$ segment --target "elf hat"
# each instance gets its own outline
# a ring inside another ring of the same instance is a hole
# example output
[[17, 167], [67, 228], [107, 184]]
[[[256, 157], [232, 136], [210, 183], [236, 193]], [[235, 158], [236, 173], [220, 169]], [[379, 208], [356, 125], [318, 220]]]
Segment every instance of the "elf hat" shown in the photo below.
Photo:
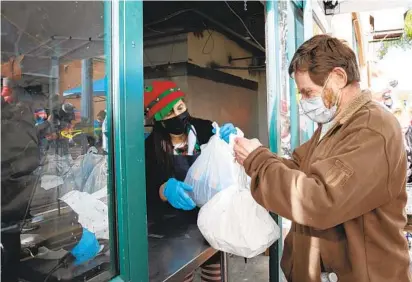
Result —
[[180, 100], [185, 96], [181, 89], [177, 87], [176, 83], [169, 81], [153, 81], [151, 86], [145, 87], [144, 94], [144, 104], [145, 114], [147, 118], [153, 118], [158, 121], [163, 119], [167, 115], [171, 112], [176, 103]]

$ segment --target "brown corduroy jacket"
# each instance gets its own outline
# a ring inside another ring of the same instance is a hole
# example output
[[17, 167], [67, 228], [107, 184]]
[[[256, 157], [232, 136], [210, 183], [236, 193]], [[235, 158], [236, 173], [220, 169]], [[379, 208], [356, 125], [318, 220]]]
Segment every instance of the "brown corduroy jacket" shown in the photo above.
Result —
[[292, 221], [292, 227], [285, 240], [281, 266], [289, 282], [319, 282], [321, 272], [335, 272], [341, 282], [403, 282], [412, 281], [409, 271], [409, 258], [407, 242], [403, 233], [406, 222], [405, 206], [407, 201], [406, 186], [406, 157], [401, 130], [396, 118], [372, 100], [369, 92], [363, 92], [342, 112], [336, 118], [333, 126], [321, 138], [321, 127], [319, 127], [310, 140], [295, 150], [291, 160], [281, 158], [263, 147], [257, 149], [247, 158], [244, 165], [247, 173], [252, 178], [251, 191], [256, 201], [269, 210]]

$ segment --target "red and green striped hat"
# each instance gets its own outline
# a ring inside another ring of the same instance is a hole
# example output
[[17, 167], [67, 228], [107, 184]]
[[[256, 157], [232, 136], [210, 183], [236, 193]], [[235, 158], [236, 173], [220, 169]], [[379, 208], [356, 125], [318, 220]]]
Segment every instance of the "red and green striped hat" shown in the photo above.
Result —
[[185, 96], [181, 89], [177, 87], [176, 83], [169, 81], [153, 81], [151, 86], [145, 87], [144, 94], [144, 102], [145, 114], [147, 118], [152, 118], [153, 116], [156, 121], [161, 120], [171, 111], [178, 101], [182, 99]]

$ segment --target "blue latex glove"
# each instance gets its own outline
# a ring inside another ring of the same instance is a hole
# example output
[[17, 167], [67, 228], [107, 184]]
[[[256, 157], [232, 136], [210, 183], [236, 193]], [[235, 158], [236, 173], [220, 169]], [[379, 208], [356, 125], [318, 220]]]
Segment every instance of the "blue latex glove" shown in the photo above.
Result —
[[[225, 123], [220, 129], [220, 138], [226, 142], [227, 143], [229, 143], [229, 136], [232, 134], [237, 134], [237, 130], [236, 129], [232, 123]], [[214, 128], [213, 131], [214, 135], [216, 132], [216, 131]]]
[[75, 265], [79, 265], [84, 263], [90, 260], [95, 257], [98, 253], [100, 249], [100, 246], [94, 233], [90, 232], [88, 229], [84, 228], [83, 229], [82, 237], [76, 246], [71, 250], [71, 254], [75, 257]]
[[184, 183], [173, 178], [170, 178], [167, 182], [164, 189], [164, 196], [173, 207], [177, 209], [188, 210], [193, 210], [196, 206], [193, 200], [189, 196], [186, 192], [194, 191], [192, 187]]

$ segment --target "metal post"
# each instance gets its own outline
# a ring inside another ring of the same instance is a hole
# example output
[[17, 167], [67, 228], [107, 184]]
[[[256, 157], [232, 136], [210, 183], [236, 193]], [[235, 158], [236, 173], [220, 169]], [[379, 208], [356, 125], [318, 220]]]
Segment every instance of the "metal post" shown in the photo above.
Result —
[[[50, 63], [50, 70], [48, 90], [49, 94], [49, 103], [48, 107], [50, 111], [50, 115], [54, 118], [53, 109], [57, 106], [59, 106], [55, 104], [60, 102], [56, 98], [59, 93], [59, 83], [58, 79], [59, 75], [59, 58], [57, 57], [52, 57]], [[56, 156], [55, 156], [57, 159], [57, 155], [60, 155], [61, 148], [60, 148], [58, 140], [51, 140], [53, 141], [48, 141], [54, 143], [54, 148]], [[58, 129], [53, 122], [50, 124], [50, 128], [52, 132], [56, 132]], [[56, 169], [55, 167], [56, 171], [57, 173], [57, 167]]]
[[[300, 145], [300, 134], [299, 111], [295, 81], [291, 78], [289, 80], [290, 104], [290, 112], [291, 134], [291, 149], [293, 150]], [[288, 62], [290, 63], [296, 50], [295, 29], [294, 5], [292, 1], [287, 1], [287, 28], [288, 30], [287, 35], [288, 57]]]
[[261, 143], [268, 147], [269, 139], [268, 125], [267, 106], [267, 96], [266, 98], [267, 91], [266, 76], [266, 72], [260, 72], [258, 78], [258, 133], [258, 137]]
[[[55, 103], [59, 103], [59, 100], [55, 98], [59, 93], [59, 57], [52, 57], [51, 60], [49, 80], [49, 104], [50, 114], [53, 115], [53, 109], [58, 105]], [[62, 145], [63, 143], [58, 140], [54, 140], [55, 146], [55, 158], [57, 159], [59, 155], [65, 155], [65, 149]], [[59, 217], [61, 213], [60, 190], [60, 186], [58, 186], [56, 190], [56, 196], [58, 212]], [[54, 123], [50, 124], [52, 131], [59, 130], [59, 128], [55, 128]], [[56, 167], [56, 174], [60, 176], [59, 172]]]
[[49, 81], [49, 109], [53, 109], [56, 105], [53, 104], [57, 102], [56, 101], [54, 97], [55, 95], [59, 95], [59, 58], [57, 57], [52, 57], [51, 60], [50, 70]]
[[[265, 33], [266, 31], [266, 72], [267, 94], [267, 103], [269, 134], [269, 142], [271, 150], [276, 153], [280, 152], [280, 106], [281, 84], [280, 74], [281, 68], [279, 55], [280, 45], [279, 31], [277, 25], [279, 16], [278, 13], [278, 2], [275, 0], [270, 0], [265, 2], [266, 14]], [[269, 275], [271, 282], [279, 282], [280, 278], [280, 255], [282, 243], [282, 237], [277, 242], [270, 247]], [[281, 217], [276, 215], [272, 215], [280, 227], [282, 227]]]
[[[312, 4], [310, 0], [308, 1], [304, 1], [304, 11], [303, 15], [304, 25], [304, 39], [305, 41], [310, 39], [313, 35], [313, 17]], [[305, 118], [307, 126], [307, 137], [306, 141], [313, 135], [315, 123], [308, 118], [306, 116]]]
[[60, 184], [57, 188], [57, 200], [58, 216], [62, 215], [61, 214], [61, 209], [60, 194], [60, 189], [61, 185]]
[[93, 59], [83, 59], [82, 62], [82, 70], [81, 74], [82, 82], [81, 107], [81, 118], [87, 120], [87, 124], [91, 126], [93, 122]]
[[117, 260], [122, 281], [149, 281], [148, 245], [145, 172], [144, 118], [143, 111], [143, 92], [144, 86], [143, 63], [143, 1], [128, 1], [114, 0], [106, 2], [112, 3], [111, 12], [112, 25], [111, 30], [111, 76], [112, 110], [109, 130], [111, 139], [110, 144], [114, 151], [113, 158], [115, 195], [116, 219], [116, 245], [118, 252]]
[[304, 37], [305, 41], [309, 39], [313, 36], [313, 14], [312, 5], [311, 1], [305, 1], [304, 4], [304, 15], [303, 13], [304, 21]]
[[229, 282], [228, 277], [228, 254], [224, 252], [221, 252], [221, 274], [223, 282]]

